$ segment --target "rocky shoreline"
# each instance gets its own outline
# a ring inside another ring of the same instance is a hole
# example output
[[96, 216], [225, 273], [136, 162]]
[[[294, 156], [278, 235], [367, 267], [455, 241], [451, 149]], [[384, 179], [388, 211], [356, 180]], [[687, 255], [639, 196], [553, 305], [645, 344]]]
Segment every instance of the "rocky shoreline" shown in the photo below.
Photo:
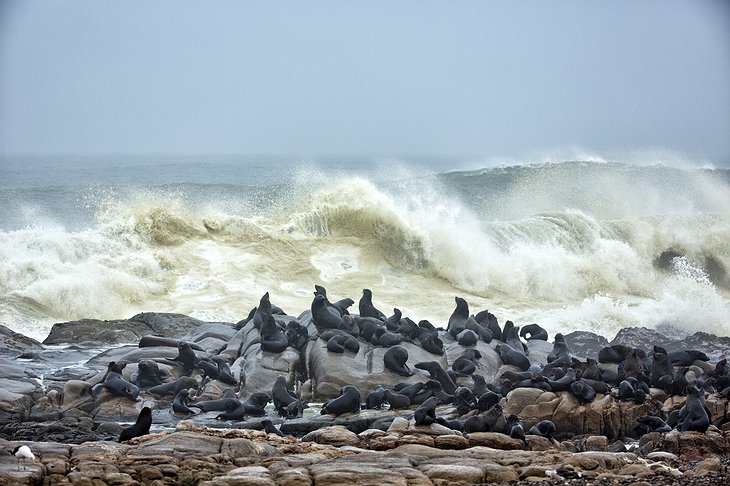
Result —
[[[354, 384], [364, 396], [378, 384], [390, 389], [403, 381], [427, 383], [430, 374], [418, 369], [407, 379], [386, 368], [382, 358], [388, 348], [359, 339], [358, 351], [330, 352], [306, 312], [298, 317], [276, 316], [279, 327], [295, 320], [309, 330], [306, 344], [273, 352], [262, 350], [260, 331], [251, 319], [237, 324], [204, 322], [183, 315], [148, 313], [117, 321], [82, 320], [55, 325], [43, 344], [0, 326], [0, 484], [206, 484], [393, 484], [506, 483], [530, 479], [559, 484], [604, 481], [613, 484], [710, 484], [727, 482], [730, 445], [728, 399], [705, 392], [705, 401], [712, 423], [705, 432], [685, 431], [638, 433], [637, 418], [651, 413], [665, 418], [685, 404], [686, 397], [653, 387], [644, 401], [622, 400], [613, 393], [598, 394], [586, 404], [569, 391], [553, 391], [532, 387], [510, 388], [498, 402], [505, 415], [516, 415], [527, 429], [544, 419], [557, 425], [556, 442], [529, 433], [523, 441], [500, 432], [462, 432], [439, 424], [415, 425], [414, 410], [363, 409], [357, 413], [319, 414], [319, 403], [338, 397], [341, 386]], [[140, 386], [135, 400], [99, 387], [113, 362], [121, 364], [120, 376], [133, 383], [142, 360], [151, 360], [158, 364], [163, 383], [186, 376], [195, 380], [190, 403], [219, 399], [228, 388], [242, 401], [257, 393], [271, 393], [274, 380], [282, 375], [307, 408], [295, 418], [282, 418], [269, 403], [261, 417], [248, 415], [239, 420], [216, 420], [220, 412], [175, 413], [171, 406], [173, 396], [154, 395], [147, 386]], [[657, 343], [669, 351], [692, 349], [705, 353], [709, 359], [691, 365], [709, 372], [730, 350], [730, 339], [702, 333], [681, 337], [642, 328], [625, 329], [612, 341], [585, 331], [564, 336], [572, 355], [580, 359], [595, 357], [606, 346], [622, 344], [648, 351]], [[236, 385], [229, 385], [198, 370], [186, 371], [176, 358], [180, 342], [189, 343], [197, 358], [219, 357], [229, 363]], [[467, 347], [480, 351], [475, 372], [489, 383], [501, 383], [505, 374], [518, 368], [504, 364], [495, 350], [498, 340], [481, 341]], [[408, 351], [408, 363], [436, 361], [446, 370], [466, 348], [442, 329], [443, 355], [435, 355], [405, 338], [399, 345]], [[144, 406], [152, 409], [152, 433], [122, 443], [116, 442], [122, 429], [135, 420]], [[524, 342], [530, 363], [545, 367], [554, 344], [541, 339]], [[455, 403], [440, 403], [435, 414], [448, 419], [481, 415], [479, 409], [458, 415]], [[20, 445], [29, 445], [39, 460], [19, 465], [11, 450]], [[262, 431], [264, 418], [271, 420], [285, 437]], [[459, 376], [454, 380], [459, 387], [474, 386], [470, 376]]]

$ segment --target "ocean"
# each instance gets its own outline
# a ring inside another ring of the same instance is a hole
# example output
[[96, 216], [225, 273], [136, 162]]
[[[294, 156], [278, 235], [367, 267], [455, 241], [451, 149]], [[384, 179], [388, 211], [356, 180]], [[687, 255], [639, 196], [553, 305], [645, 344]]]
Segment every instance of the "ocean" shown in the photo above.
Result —
[[467, 171], [479, 163], [441, 159], [399, 160], [233, 156], [197, 157], [3, 156], [0, 160], [0, 324], [42, 341], [55, 323], [84, 318], [123, 319], [143, 311], [178, 312], [205, 320], [235, 322], [244, 318], [265, 292], [289, 314], [296, 315], [310, 307], [315, 283], [326, 287], [331, 300], [349, 297], [357, 302], [364, 287], [373, 290], [373, 303], [387, 315], [396, 307], [416, 321], [424, 319], [445, 327], [457, 295], [467, 300], [473, 313], [488, 308], [502, 323], [509, 319], [519, 325], [538, 323], [551, 333], [588, 330], [611, 338], [623, 327], [644, 326], [679, 335], [700, 331], [730, 336], [730, 169], [603, 160], [548, 162], [534, 164], [490, 163], [489, 167]]

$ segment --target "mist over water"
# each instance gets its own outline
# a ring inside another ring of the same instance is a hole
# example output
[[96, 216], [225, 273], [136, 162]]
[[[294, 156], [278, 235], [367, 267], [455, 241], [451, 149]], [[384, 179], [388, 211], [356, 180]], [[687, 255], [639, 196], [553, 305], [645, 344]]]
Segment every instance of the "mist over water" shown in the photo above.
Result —
[[519, 325], [537, 322], [552, 333], [584, 329], [612, 337], [622, 326], [669, 326], [689, 333], [699, 330], [730, 336], [730, 170], [601, 162], [567, 162], [493, 167], [472, 171], [438, 173], [439, 161], [408, 165], [355, 160], [310, 162], [305, 160], [216, 158], [200, 160], [109, 158], [97, 163], [92, 160], [3, 160], [0, 177], [0, 322], [33, 337], [44, 338], [53, 323], [80, 318], [118, 319], [143, 311], [179, 312], [210, 320], [239, 321], [268, 290], [274, 303], [295, 316], [310, 306], [314, 284], [324, 285], [333, 297], [359, 299], [363, 288], [373, 289], [375, 305], [388, 314], [395, 306], [415, 320], [428, 319], [436, 325], [445, 325], [457, 295], [466, 298], [473, 313], [485, 308]]

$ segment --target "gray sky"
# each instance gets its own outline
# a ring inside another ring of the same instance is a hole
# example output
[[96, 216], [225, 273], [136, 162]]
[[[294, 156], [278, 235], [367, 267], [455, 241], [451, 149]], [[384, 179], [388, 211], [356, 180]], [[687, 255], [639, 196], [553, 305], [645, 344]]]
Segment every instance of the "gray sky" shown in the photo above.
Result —
[[0, 152], [199, 154], [293, 154], [399, 156], [514, 157], [576, 146], [599, 155], [646, 148], [671, 151], [730, 166], [730, 1], [512, 1], [377, 2], [79, 1], [0, 0]]

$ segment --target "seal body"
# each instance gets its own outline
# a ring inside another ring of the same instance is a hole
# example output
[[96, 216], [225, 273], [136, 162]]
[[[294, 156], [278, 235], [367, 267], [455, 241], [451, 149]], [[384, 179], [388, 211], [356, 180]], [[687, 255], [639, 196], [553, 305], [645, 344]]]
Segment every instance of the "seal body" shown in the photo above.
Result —
[[386, 351], [383, 357], [385, 368], [398, 374], [404, 376], [411, 376], [415, 373], [407, 366], [408, 352], [403, 346], [393, 346]]
[[152, 418], [151, 409], [148, 407], [143, 407], [140, 412], [136, 421], [135, 424], [122, 430], [119, 437], [118, 441], [121, 442], [129, 440], [133, 438], [149, 434], [149, 432], [152, 422]]
[[361, 397], [360, 392], [357, 387], [350, 385], [346, 385], [340, 389], [340, 396], [325, 403], [321, 410], [321, 414], [333, 414], [336, 416], [349, 412], [356, 413], [360, 411], [360, 403]]

